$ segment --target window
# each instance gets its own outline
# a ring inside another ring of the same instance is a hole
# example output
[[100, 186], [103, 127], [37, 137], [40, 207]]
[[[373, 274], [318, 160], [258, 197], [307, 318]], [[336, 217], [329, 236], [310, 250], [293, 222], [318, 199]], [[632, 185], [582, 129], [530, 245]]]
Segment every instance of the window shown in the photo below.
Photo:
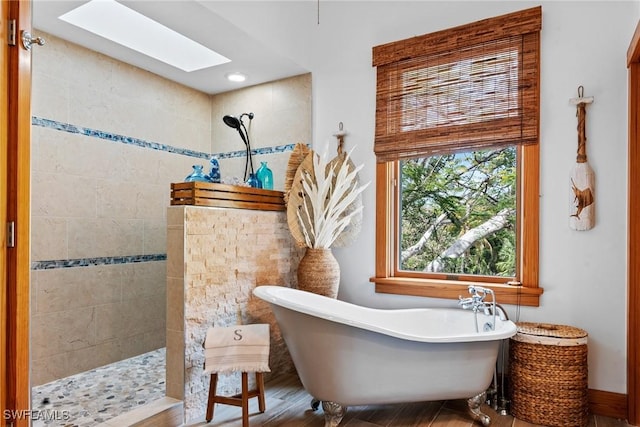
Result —
[[373, 65], [377, 67], [376, 139], [374, 148], [377, 157], [376, 206], [376, 276], [371, 279], [376, 285], [376, 291], [457, 299], [469, 283], [482, 283], [493, 288], [501, 302], [537, 306], [542, 290], [538, 286], [539, 162], [538, 128], [539, 113], [539, 33], [541, 26], [541, 8], [537, 7], [447, 30], [375, 47], [373, 51]]
[[[517, 162], [515, 146], [509, 146], [504, 148], [433, 156], [400, 161], [398, 184], [398, 250], [396, 251], [398, 270], [404, 272], [427, 272], [452, 277], [468, 276], [487, 276], [484, 280], [492, 280], [494, 275], [503, 282], [514, 279], [516, 270], [516, 193]], [[471, 281], [479, 277], [470, 277]]]

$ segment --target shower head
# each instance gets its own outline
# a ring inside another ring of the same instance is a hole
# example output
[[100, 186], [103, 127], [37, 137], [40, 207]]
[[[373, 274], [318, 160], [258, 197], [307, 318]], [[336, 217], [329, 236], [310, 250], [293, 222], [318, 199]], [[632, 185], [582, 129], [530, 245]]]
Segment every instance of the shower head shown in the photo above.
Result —
[[228, 126], [235, 129], [240, 129], [240, 120], [236, 117], [228, 115], [225, 115], [223, 118], [224, 123]]
[[250, 121], [254, 118], [254, 113], [243, 113], [238, 117], [227, 115], [226, 114], [223, 118], [224, 123], [228, 126], [234, 129], [238, 129], [239, 130], [242, 124], [242, 119], [244, 116], [248, 116]]

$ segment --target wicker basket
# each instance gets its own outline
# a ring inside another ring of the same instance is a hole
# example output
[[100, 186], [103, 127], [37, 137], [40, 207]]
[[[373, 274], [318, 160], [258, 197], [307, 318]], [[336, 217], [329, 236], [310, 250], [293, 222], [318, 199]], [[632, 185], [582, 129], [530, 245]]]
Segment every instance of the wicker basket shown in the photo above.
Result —
[[517, 326], [517, 334], [510, 339], [509, 365], [511, 412], [514, 417], [534, 424], [549, 426], [586, 426], [588, 422], [588, 377], [587, 354], [587, 333], [583, 330], [569, 326], [520, 322]]

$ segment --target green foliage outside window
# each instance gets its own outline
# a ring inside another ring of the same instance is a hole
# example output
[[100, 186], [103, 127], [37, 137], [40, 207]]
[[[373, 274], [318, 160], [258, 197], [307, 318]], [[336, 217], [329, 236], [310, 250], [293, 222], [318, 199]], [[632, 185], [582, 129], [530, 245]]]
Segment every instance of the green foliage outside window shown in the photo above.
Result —
[[400, 270], [456, 274], [502, 276], [514, 276], [516, 265], [516, 148], [511, 146], [497, 150], [488, 150], [435, 156], [401, 161], [400, 186], [401, 195], [400, 208]]

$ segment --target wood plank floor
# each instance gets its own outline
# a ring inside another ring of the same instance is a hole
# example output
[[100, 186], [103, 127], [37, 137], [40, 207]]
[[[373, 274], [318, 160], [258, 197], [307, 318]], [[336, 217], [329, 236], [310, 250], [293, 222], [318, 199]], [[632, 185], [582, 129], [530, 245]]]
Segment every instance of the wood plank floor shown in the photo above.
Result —
[[[426, 427], [430, 426], [447, 427], [480, 427], [481, 423], [474, 423], [467, 413], [467, 404], [465, 400], [426, 402], [389, 405], [378, 405], [349, 407], [339, 427]], [[311, 396], [304, 390], [296, 376], [287, 376], [270, 380], [266, 385], [266, 413], [259, 413], [257, 398], [250, 399], [250, 427], [324, 427], [324, 415], [321, 408], [316, 411], [310, 409]], [[209, 423], [203, 422], [191, 424], [187, 427], [241, 427], [241, 408], [217, 404], [214, 413], [214, 419]], [[514, 418], [509, 415], [501, 416], [485, 405], [482, 410], [493, 419], [490, 427], [529, 427], [534, 425]], [[629, 427], [625, 421], [599, 416], [591, 416], [588, 427]]]

